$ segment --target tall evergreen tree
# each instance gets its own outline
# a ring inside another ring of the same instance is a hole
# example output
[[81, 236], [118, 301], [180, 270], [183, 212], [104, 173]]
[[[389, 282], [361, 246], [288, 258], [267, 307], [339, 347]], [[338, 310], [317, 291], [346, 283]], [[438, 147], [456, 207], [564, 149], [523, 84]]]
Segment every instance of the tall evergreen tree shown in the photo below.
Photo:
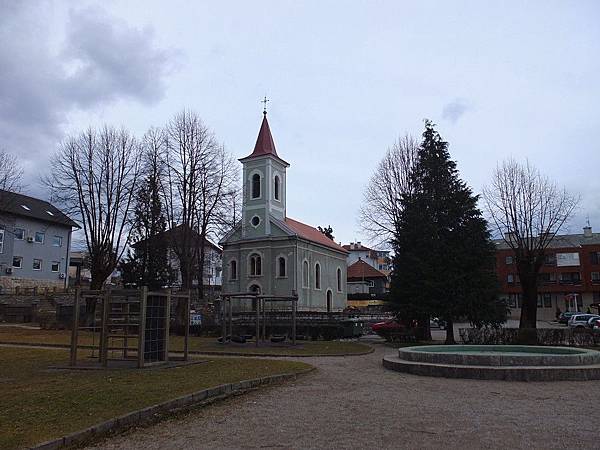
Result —
[[126, 259], [121, 263], [120, 267], [124, 283], [130, 283], [139, 286], [147, 286], [151, 289], [158, 289], [171, 283], [173, 276], [168, 260], [168, 244], [160, 235], [166, 231], [166, 221], [163, 211], [160, 186], [161, 178], [161, 164], [160, 155], [156, 148], [150, 147], [145, 155], [147, 159], [144, 177], [135, 197], [134, 217], [133, 221], [132, 240], [134, 242], [133, 251], [129, 250]]
[[417, 161], [410, 177], [415, 190], [401, 199], [403, 208], [396, 232], [394, 243], [395, 256], [391, 290], [401, 316], [418, 319], [428, 327], [429, 317], [436, 316], [448, 322], [446, 343], [454, 343], [453, 322], [464, 316], [477, 325], [489, 323], [496, 324], [505, 320], [506, 309], [496, 298], [497, 283], [494, 270], [495, 248], [491, 241], [486, 222], [477, 206], [478, 198], [459, 177], [455, 162], [450, 159], [447, 142], [443, 141], [431, 122], [426, 120], [423, 140], [418, 150]]

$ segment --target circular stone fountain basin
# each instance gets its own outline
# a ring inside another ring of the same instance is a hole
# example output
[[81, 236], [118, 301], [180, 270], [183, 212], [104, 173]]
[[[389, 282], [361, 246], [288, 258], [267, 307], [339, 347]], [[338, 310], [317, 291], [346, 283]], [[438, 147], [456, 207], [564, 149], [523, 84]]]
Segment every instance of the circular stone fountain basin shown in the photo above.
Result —
[[385, 368], [420, 375], [459, 378], [494, 379], [524, 381], [585, 380], [600, 379], [600, 352], [586, 349], [562, 347], [527, 346], [507, 345], [437, 345], [433, 346], [413, 346], [399, 349], [398, 356], [386, 356], [383, 361]]
[[422, 362], [448, 364], [484, 366], [567, 366], [600, 364], [600, 351], [562, 347], [524, 346], [510, 345], [442, 345], [440, 346], [431, 346], [409, 347], [399, 349], [399, 357], [404, 360]]

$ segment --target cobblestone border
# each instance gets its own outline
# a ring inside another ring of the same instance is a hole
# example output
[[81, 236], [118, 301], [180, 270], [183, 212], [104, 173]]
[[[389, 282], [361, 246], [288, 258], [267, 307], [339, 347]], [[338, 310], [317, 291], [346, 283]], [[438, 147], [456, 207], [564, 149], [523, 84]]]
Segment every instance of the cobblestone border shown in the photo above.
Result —
[[66, 448], [82, 444], [123, 432], [132, 427], [148, 424], [158, 421], [162, 416], [204, 404], [225, 399], [234, 395], [238, 395], [260, 387], [290, 380], [295, 380], [298, 376], [306, 374], [317, 369], [313, 367], [308, 369], [294, 373], [287, 373], [216, 386], [163, 402], [123, 415], [70, 434], [30, 447], [31, 450], [53, 450]]
[[[298, 358], [319, 357], [335, 357], [358, 356], [369, 354], [375, 351], [374, 347], [369, 344], [360, 342], [360, 344], [368, 347], [365, 351], [354, 353], [314, 354], [295, 354], [291, 353], [281, 354], [276, 354], [256, 352], [252, 353], [244, 352], [204, 351], [189, 350], [189, 355], [202, 355], [248, 357], [269, 357], [273, 358], [290, 357]], [[70, 349], [70, 345], [64, 344], [48, 344], [21, 342], [8, 342], [0, 341], [0, 345], [13, 346], [20, 346], [38, 348], [47, 348]], [[85, 345], [78, 345], [78, 349], [88, 349], [97, 348], [97, 346]], [[178, 351], [171, 351], [170, 353], [176, 354], [183, 353]]]

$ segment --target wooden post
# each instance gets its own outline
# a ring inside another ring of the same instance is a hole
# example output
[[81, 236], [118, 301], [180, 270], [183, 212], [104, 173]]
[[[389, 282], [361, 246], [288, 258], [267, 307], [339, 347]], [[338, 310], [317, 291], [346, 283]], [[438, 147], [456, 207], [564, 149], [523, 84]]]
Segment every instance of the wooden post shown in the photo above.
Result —
[[167, 293], [166, 302], [166, 309], [165, 314], [166, 318], [165, 331], [165, 342], [164, 355], [164, 359], [167, 363], [169, 360], [169, 352], [170, 330], [170, 325], [171, 313], [170, 315], [171, 307], [170, 309], [171, 303], [171, 292], [170, 289]]
[[79, 286], [76, 290], [74, 299], [73, 312], [72, 316], [73, 320], [71, 339], [70, 366], [76, 366], [77, 360], [78, 329], [79, 327], [79, 310], [80, 290]]
[[262, 299], [255, 297], [255, 303], [256, 309], [255, 307], [256, 320], [255, 341], [255, 345], [257, 348], [259, 344], [260, 326], [260, 317], [261, 305]]
[[222, 339], [222, 344], [225, 344], [226, 340], [227, 327], [226, 320], [227, 315], [226, 308], [226, 297], [223, 296], [221, 299], [221, 317]]
[[145, 333], [146, 323], [146, 314], [147, 294], [148, 290], [147, 286], [142, 286], [140, 293], [140, 323], [138, 327], [138, 341], [137, 368], [144, 368]]
[[103, 303], [102, 326], [102, 336], [100, 342], [100, 361], [103, 366], [107, 368], [108, 362], [108, 337], [109, 325], [108, 323], [110, 307], [111, 291], [110, 286], [105, 292], [103, 296]]
[[266, 342], [266, 301], [264, 298], [262, 301], [263, 325], [262, 330], [262, 338], [263, 342]]
[[233, 336], [232, 325], [232, 300], [233, 299], [229, 298], [228, 307], [229, 305], [229, 335], [232, 336]]
[[189, 289], [186, 301], [186, 311], [185, 318], [186, 322], [185, 327], [184, 353], [184, 361], [188, 361], [189, 347], [189, 335], [190, 319], [191, 297], [191, 292]]
[[292, 345], [296, 346], [296, 319], [297, 299], [297, 295], [294, 295], [295, 298], [292, 299]]

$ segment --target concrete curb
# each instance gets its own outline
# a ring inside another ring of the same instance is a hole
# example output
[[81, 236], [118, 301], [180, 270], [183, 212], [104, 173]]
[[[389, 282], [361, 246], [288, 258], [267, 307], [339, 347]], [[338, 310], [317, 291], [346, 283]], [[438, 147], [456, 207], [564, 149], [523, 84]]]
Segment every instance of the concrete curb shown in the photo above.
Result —
[[264, 386], [296, 379], [300, 376], [315, 371], [315, 367], [295, 373], [287, 373], [226, 384], [206, 389], [150, 406], [109, 420], [70, 434], [30, 447], [31, 450], [54, 450], [83, 444], [90, 441], [107, 437], [124, 431], [134, 426], [146, 425], [157, 421], [163, 416], [196, 406], [221, 400]]
[[[376, 350], [370, 344], [364, 343], [359, 343], [369, 348], [363, 352], [353, 353], [317, 354], [306, 355], [289, 353], [285, 354], [275, 354], [256, 352], [251, 353], [247, 352], [235, 352], [213, 351], [189, 351], [189, 355], [202, 355], [225, 356], [254, 357], [266, 357], [279, 358], [283, 357], [288, 358], [292, 357], [297, 358], [322, 357], [335, 357], [358, 356], [369, 354]], [[70, 345], [64, 344], [45, 344], [22, 342], [8, 342], [0, 341], [0, 345], [29, 347], [38, 348], [47, 348], [70, 349]], [[85, 345], [78, 345], [78, 349], [88, 349], [97, 348], [97, 346]], [[180, 351], [172, 351], [169, 353], [178, 354], [183, 353]]]

